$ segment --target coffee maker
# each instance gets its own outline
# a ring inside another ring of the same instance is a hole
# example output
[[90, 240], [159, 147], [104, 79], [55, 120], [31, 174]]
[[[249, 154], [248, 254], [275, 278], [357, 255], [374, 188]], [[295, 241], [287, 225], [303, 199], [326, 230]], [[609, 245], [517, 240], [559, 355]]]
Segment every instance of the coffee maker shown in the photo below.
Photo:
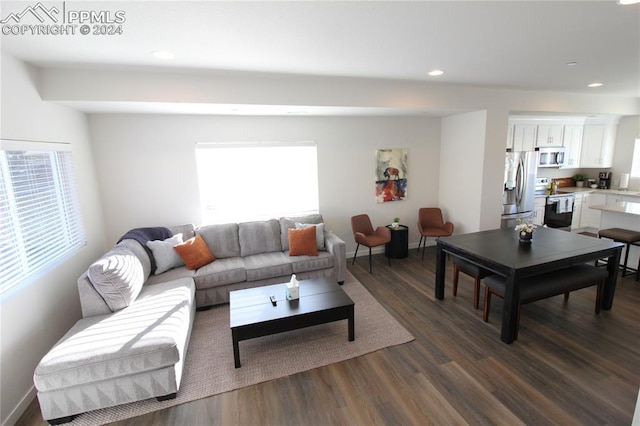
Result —
[[600, 172], [599, 175], [598, 188], [601, 189], [610, 189], [611, 185], [611, 172]]

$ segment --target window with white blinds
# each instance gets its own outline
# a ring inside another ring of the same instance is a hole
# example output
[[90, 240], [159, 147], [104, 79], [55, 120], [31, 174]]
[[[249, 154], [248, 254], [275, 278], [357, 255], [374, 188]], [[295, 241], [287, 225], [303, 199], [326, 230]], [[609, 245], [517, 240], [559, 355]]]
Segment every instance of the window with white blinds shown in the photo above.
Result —
[[300, 141], [291, 143], [275, 142], [200, 143], [196, 145], [196, 155], [203, 224], [240, 222], [276, 218], [284, 216], [300, 216], [313, 213], [318, 213], [319, 205], [317, 150], [315, 142]]
[[4, 294], [59, 260], [86, 243], [84, 229], [79, 209], [70, 144], [6, 140], [0, 140], [0, 294]]
[[631, 178], [640, 178], [640, 137], [635, 139], [631, 170], [630, 172]]

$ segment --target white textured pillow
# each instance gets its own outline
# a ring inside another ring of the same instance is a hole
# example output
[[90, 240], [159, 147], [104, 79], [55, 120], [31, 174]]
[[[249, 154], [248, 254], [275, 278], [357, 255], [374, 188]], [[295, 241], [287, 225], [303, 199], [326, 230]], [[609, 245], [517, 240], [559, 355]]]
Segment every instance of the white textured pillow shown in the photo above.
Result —
[[152, 252], [156, 262], [156, 269], [153, 274], [160, 274], [176, 267], [183, 266], [184, 262], [177, 252], [173, 248], [175, 245], [183, 243], [182, 233], [178, 233], [170, 238], [163, 240], [148, 241], [146, 245]]
[[113, 313], [128, 306], [134, 301], [140, 292], [144, 281], [144, 273], [142, 264], [138, 258], [130, 249], [120, 246], [116, 246], [102, 257], [91, 265], [88, 270], [88, 277], [96, 291], [100, 294]]
[[316, 226], [316, 241], [318, 250], [325, 250], [325, 246], [324, 229], [325, 223], [311, 224], [305, 224], [296, 222], [295, 225], [296, 229], [300, 229], [305, 228], [311, 226]]

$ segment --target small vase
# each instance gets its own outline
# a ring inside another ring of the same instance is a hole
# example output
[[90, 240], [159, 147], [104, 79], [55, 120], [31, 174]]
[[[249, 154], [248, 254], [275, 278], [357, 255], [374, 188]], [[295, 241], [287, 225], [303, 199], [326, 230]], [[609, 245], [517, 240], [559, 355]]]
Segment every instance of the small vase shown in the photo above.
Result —
[[522, 243], [528, 244], [532, 242], [533, 232], [529, 233], [524, 231], [519, 233], [519, 242]]

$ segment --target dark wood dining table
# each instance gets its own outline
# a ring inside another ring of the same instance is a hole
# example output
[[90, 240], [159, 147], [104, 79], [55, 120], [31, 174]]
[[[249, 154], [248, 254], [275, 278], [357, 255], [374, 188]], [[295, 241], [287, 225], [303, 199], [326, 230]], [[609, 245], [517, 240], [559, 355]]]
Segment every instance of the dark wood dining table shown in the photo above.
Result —
[[604, 258], [608, 259], [607, 265], [608, 275], [604, 285], [601, 306], [601, 310], [610, 310], [613, 303], [620, 257], [623, 244], [551, 228], [538, 228], [534, 233], [532, 243], [519, 243], [518, 232], [510, 228], [483, 231], [438, 238], [436, 242], [436, 272], [435, 297], [440, 300], [444, 299], [446, 262], [446, 252], [459, 257], [506, 278], [506, 291], [502, 317], [501, 340], [508, 344], [513, 342], [516, 329], [517, 311], [519, 296], [518, 280], [578, 264], [589, 262]]

